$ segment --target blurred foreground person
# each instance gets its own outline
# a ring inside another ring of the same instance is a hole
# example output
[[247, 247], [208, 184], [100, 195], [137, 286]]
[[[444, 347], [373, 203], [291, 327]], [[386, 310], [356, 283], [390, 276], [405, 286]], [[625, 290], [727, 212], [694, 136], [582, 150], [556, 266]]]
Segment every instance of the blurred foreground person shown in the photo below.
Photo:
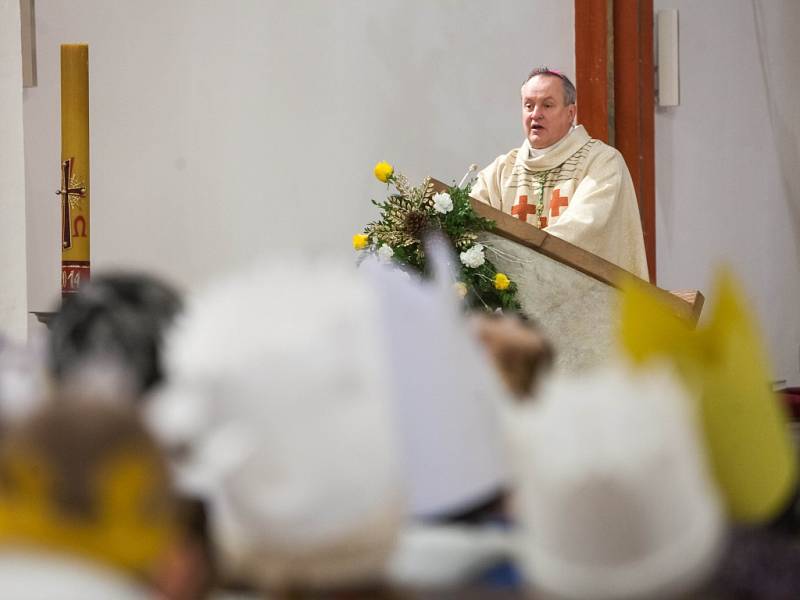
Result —
[[162, 381], [161, 349], [164, 333], [181, 309], [181, 298], [172, 287], [151, 275], [121, 272], [97, 275], [77, 293], [66, 297], [50, 324], [48, 363], [51, 373], [61, 389], [75, 389], [85, 394], [89, 385], [116, 396], [124, 388], [129, 397], [138, 398]]
[[357, 271], [347, 263], [286, 259], [254, 268], [189, 299], [186, 313], [167, 343], [168, 384], [147, 408], [152, 424], [175, 451], [182, 488], [202, 495], [209, 501], [210, 524], [224, 579], [276, 593], [345, 593], [357, 598], [384, 597], [395, 589], [459, 586], [476, 582], [483, 571], [511, 556], [510, 536], [506, 529], [469, 522], [468, 515], [502, 495], [507, 479], [501, 406], [505, 398], [502, 386], [469, 331], [447, 280], [425, 282], [374, 262]]
[[49, 404], [31, 417], [6, 431], [0, 443], [0, 590], [3, 597], [18, 600], [119, 600], [153, 598], [155, 583], [165, 577], [163, 561], [172, 542], [175, 525], [173, 500], [166, 466], [157, 447], [132, 412], [124, 407], [75, 401]]
[[637, 286], [631, 286], [623, 293], [621, 340], [628, 356], [639, 368], [665, 361], [673, 366], [688, 389], [694, 392], [694, 402], [711, 471], [732, 529], [731, 541], [714, 583], [715, 597], [756, 598], [797, 598], [800, 587], [800, 545], [796, 536], [800, 530], [800, 467], [796, 443], [792, 437], [787, 413], [769, 383], [773, 373], [754, 311], [750, 307], [745, 293], [731, 272], [722, 269], [717, 275], [713, 295], [714, 301], [702, 325], [694, 329], [677, 320], [666, 307]]
[[170, 447], [179, 452], [176, 463], [182, 489], [203, 496], [209, 504], [210, 527], [223, 579], [278, 594], [323, 590], [348, 591], [367, 598], [382, 586], [384, 570], [406, 512], [403, 484], [390, 404], [389, 367], [375, 297], [351, 266], [326, 261], [315, 263], [289, 259], [251, 269], [188, 299], [186, 313], [172, 333], [167, 346], [168, 384], [147, 409], [152, 425]]
[[537, 589], [561, 598], [609, 600], [682, 597], [708, 581], [722, 556], [725, 528], [724, 510], [708, 467], [692, 401], [673, 371], [663, 365], [637, 371], [623, 363], [609, 366], [581, 378], [564, 376], [548, 383], [537, 403], [520, 405], [517, 416], [518, 438], [516, 457], [518, 490], [515, 505], [522, 533], [519, 558], [527, 579]]
[[771, 372], [756, 321], [734, 276], [723, 271], [717, 278], [713, 304], [704, 323], [696, 329], [680, 319], [643, 287], [632, 283], [624, 285], [620, 306], [620, 361], [581, 378], [561, 378], [548, 383], [537, 403], [520, 406], [515, 420], [517, 478], [520, 487], [516, 507], [524, 534], [520, 555], [525, 574], [533, 586], [563, 598], [628, 598], [683, 597], [709, 581], [698, 597], [797, 598], [798, 585], [798, 458], [784, 410], [769, 385]]

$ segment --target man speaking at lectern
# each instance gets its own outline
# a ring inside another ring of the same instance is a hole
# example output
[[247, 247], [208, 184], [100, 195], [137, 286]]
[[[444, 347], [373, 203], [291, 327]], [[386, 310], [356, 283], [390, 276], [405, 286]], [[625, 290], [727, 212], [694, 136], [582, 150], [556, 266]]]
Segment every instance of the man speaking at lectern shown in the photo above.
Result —
[[576, 113], [576, 90], [571, 81], [562, 73], [545, 68], [537, 68], [530, 73], [521, 90], [523, 128], [526, 138], [521, 147], [501, 156], [478, 174], [471, 193], [473, 197], [605, 259], [648, 281], [647, 263], [638, 206], [632, 181], [623, 157], [616, 149], [590, 137], [583, 126], [574, 124]]

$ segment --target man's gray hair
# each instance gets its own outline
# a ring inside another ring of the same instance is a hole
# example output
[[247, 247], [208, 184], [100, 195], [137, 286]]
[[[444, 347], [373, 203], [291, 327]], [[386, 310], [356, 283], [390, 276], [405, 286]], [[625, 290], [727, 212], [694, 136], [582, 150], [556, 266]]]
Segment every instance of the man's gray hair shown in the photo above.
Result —
[[575, 86], [566, 75], [559, 71], [551, 69], [548, 67], [535, 67], [523, 82], [523, 86], [532, 78], [539, 75], [546, 75], [556, 77], [560, 79], [563, 87], [565, 104], [568, 105], [575, 104], [577, 99], [577, 95]]

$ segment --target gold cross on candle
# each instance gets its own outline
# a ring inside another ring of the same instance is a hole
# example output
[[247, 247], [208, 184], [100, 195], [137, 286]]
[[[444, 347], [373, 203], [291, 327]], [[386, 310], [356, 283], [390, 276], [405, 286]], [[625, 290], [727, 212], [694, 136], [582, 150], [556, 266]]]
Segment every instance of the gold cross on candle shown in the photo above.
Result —
[[85, 196], [86, 188], [77, 179], [73, 174], [72, 170], [73, 158], [62, 161], [62, 176], [61, 189], [55, 192], [61, 196], [62, 204], [62, 248], [69, 249], [72, 245], [71, 218], [71, 210], [73, 207], [77, 209], [78, 203], [77, 199]]

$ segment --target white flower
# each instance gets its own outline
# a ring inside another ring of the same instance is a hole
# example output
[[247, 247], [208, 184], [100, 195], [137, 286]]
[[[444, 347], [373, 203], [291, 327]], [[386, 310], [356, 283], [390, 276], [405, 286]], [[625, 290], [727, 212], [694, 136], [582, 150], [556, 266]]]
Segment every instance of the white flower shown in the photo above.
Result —
[[464, 252], [460, 252], [460, 261], [466, 266], [472, 268], [477, 268], [484, 264], [485, 260], [484, 251], [484, 247], [480, 244], [476, 244]]
[[377, 255], [379, 259], [383, 262], [388, 262], [393, 258], [394, 252], [392, 248], [388, 244], [383, 244], [377, 251]]
[[453, 209], [453, 202], [450, 196], [447, 192], [435, 193], [432, 198], [434, 206], [433, 205], [434, 210], [442, 214], [445, 214], [449, 212]]

